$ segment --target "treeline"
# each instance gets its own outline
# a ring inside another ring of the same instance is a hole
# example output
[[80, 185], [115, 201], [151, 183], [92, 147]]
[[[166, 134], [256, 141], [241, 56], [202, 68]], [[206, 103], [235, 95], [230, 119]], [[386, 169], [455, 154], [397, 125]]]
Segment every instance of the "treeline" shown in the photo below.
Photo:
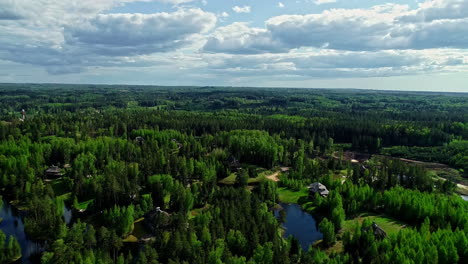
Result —
[[430, 220], [434, 228], [439, 228], [464, 229], [468, 223], [468, 205], [464, 200], [457, 196], [449, 196], [438, 193], [430, 193], [397, 187], [387, 190], [382, 193], [373, 189], [367, 185], [361, 187], [351, 184], [346, 183], [338, 189], [342, 197], [345, 210], [347, 214], [354, 215], [360, 212], [372, 211], [379, 212], [383, 212], [390, 216], [416, 226], [420, 225], [426, 218]]
[[403, 229], [396, 235], [391, 236], [387, 239], [381, 240], [375, 237], [370, 221], [366, 221], [360, 226], [356, 226], [354, 232], [348, 232], [343, 235], [344, 250], [350, 257], [350, 263], [456, 263], [464, 263], [468, 256], [468, 244], [467, 229], [462, 230], [458, 229], [454, 231], [450, 229], [439, 229], [432, 231], [430, 222], [427, 218], [418, 230], [411, 228]]
[[[362, 263], [374, 258], [384, 263], [403, 259], [402, 253], [422, 263], [435, 253], [424, 246], [421, 261], [411, 252], [409, 243], [392, 237], [379, 241], [360, 229], [348, 236], [342, 253], [329, 254], [319, 248], [304, 251], [296, 239], [281, 237], [280, 225], [271, 210], [278, 201], [278, 186], [300, 191], [310, 184], [319, 180], [331, 191], [328, 197], [305, 197], [308, 206], [320, 214], [325, 246], [331, 246], [340, 236], [345, 220], [365, 211], [385, 213], [416, 227], [424, 226], [423, 221], [430, 220], [430, 234], [415, 230], [407, 231], [408, 240], [420, 241], [420, 235], [437, 247], [446, 242], [445, 251], [437, 249], [437, 258], [462, 263], [464, 258], [462, 232], [466, 236], [467, 209], [459, 197], [449, 196], [455, 187], [436, 181], [422, 168], [390, 159], [372, 159], [356, 166], [343, 158], [343, 150], [354, 150], [373, 154], [394, 146], [402, 146], [406, 149], [448, 149], [434, 159], [450, 155], [448, 162], [463, 162], [467, 155], [464, 140], [468, 139], [466, 97], [447, 94], [410, 94], [349, 91], [200, 88], [183, 87], [172, 89], [161, 87], [93, 86], [65, 86], [7, 85], [0, 93], [0, 189], [6, 198], [22, 207], [26, 233], [30, 239], [46, 242], [46, 250], [42, 255], [42, 263], [107, 263], [131, 264], [156, 263], [233, 263]], [[262, 179], [258, 171], [276, 170], [286, 166], [279, 183]], [[71, 224], [66, 224], [63, 215], [65, 205], [73, 210], [74, 219]], [[45, 171], [54, 164], [62, 170], [57, 176], [46, 175]], [[25, 121], [19, 120], [19, 111], [24, 108], [27, 112]], [[136, 238], [136, 224], [142, 233]], [[14, 242], [5, 238], [6, 245]]]
[[0, 229], [0, 263], [11, 263], [21, 257], [21, 248], [16, 238], [12, 236], [7, 237]]
[[464, 140], [455, 140], [444, 146], [434, 147], [414, 147], [396, 146], [389, 148], [383, 150], [383, 153], [387, 155], [430, 162], [438, 162], [442, 163], [447, 164], [460, 169], [464, 172], [468, 172], [468, 141]]

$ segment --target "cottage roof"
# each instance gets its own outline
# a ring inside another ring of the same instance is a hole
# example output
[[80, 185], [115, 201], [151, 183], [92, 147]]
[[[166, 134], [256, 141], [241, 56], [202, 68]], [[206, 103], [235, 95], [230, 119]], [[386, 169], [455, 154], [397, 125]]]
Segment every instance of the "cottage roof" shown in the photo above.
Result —
[[319, 193], [321, 195], [328, 195], [329, 193], [329, 192], [325, 185], [324, 185], [319, 182], [315, 182], [308, 186], [309, 191], [311, 191], [315, 193]]
[[54, 166], [54, 165], [50, 167], [45, 171], [48, 173], [60, 173], [61, 170], [58, 166]]
[[385, 231], [381, 228], [374, 222], [373, 221], [372, 226], [374, 233], [374, 235], [378, 237], [387, 237], [387, 235]]

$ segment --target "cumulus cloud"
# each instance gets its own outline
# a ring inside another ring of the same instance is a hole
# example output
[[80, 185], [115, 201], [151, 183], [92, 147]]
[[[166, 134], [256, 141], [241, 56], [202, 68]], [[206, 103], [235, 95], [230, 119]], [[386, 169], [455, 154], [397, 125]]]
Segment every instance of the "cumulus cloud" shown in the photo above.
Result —
[[250, 13], [251, 11], [251, 7], [249, 6], [245, 6], [241, 7], [239, 6], [235, 6], [231, 9], [235, 12], [238, 13]]
[[[110, 61], [124, 64], [125, 56], [131, 56], [176, 50], [199, 40], [198, 34], [202, 34], [215, 26], [217, 18], [214, 14], [195, 8], [188, 9], [180, 8], [173, 12], [167, 13], [141, 14], [103, 14], [104, 11], [126, 3], [149, 0], [51, 0], [37, 0], [33, 1], [15, 0], [0, 3], [0, 10], [18, 10], [20, 20], [6, 20], [0, 20], [0, 59], [21, 63], [43, 66], [51, 74], [75, 73], [88, 67], [104, 65]], [[188, 2], [184, 0], [157, 0], [173, 4]]]
[[0, 20], [13, 20], [20, 19], [23, 17], [20, 9], [17, 5], [14, 0], [3, 0], [0, 4]]
[[[237, 55], [233, 55], [225, 54], [222, 56], [218, 54], [209, 55], [207, 61], [209, 64], [209, 68], [217, 74], [223, 74], [235, 76], [282, 76], [313, 77], [324, 78], [331, 77], [340, 78], [363, 77], [376, 77], [418, 74], [430, 72], [439, 72], [443, 71], [450, 66], [458, 66], [464, 64], [463, 54], [460, 58], [460, 52], [453, 51], [447, 52], [443, 52], [435, 50], [428, 51], [392, 51], [358, 52], [328, 50], [317, 52], [298, 52], [279, 54]], [[452, 58], [448, 61], [447, 57]]]
[[[213, 37], [208, 41], [210, 45], [206, 46], [206, 50], [217, 50], [216, 43], [221, 51], [237, 53], [241, 50], [255, 50], [256, 43], [273, 43], [269, 52], [263, 44], [264, 49], [258, 49], [258, 53], [273, 52], [304, 47], [312, 47], [345, 50], [370, 50], [449, 48], [468, 48], [468, 12], [464, 11], [468, 5], [468, 0], [437, 0], [421, 4], [418, 9], [412, 10], [406, 5], [388, 4], [375, 6], [368, 9], [330, 9], [318, 14], [296, 15], [284, 15], [271, 18], [266, 21], [266, 27], [262, 29], [253, 29], [256, 34], [246, 28], [242, 30], [243, 34], [237, 33], [233, 35], [231, 31], [225, 31], [226, 35]], [[234, 36], [246, 41], [235, 41]]]
[[203, 48], [203, 51], [212, 53], [221, 52], [237, 54], [250, 54], [274, 52], [285, 52], [288, 50], [279, 43], [273, 40], [271, 35], [266, 29], [254, 28], [249, 27], [247, 23], [237, 22], [225, 27], [217, 28], [213, 34], [208, 39]]
[[[173, 11], [148, 14], [114, 14], [110, 11], [114, 7], [134, 2], [152, 0], [0, 0], [0, 60], [39, 66], [54, 75], [78, 73], [87, 69], [105, 68], [117, 72], [121, 69], [132, 69], [136, 71], [163, 70], [170, 73], [181, 71], [197, 76], [246, 77], [264, 76], [281, 78], [374, 77], [466, 70], [468, 59], [468, 23], [467, 0], [436, 0], [425, 2], [412, 9], [406, 5], [389, 4], [357, 9], [331, 9], [315, 14], [275, 16], [265, 21], [265, 26], [253, 26], [249, 23], [239, 22], [215, 28], [217, 21], [230, 16], [226, 12], [215, 14], [191, 7], [180, 7], [192, 0], [153, 0], [173, 5]], [[238, 7], [237, 11], [244, 10], [250, 11], [250, 7]]]
[[464, 0], [434, 0], [425, 2], [419, 4], [419, 8], [408, 13], [399, 18], [398, 19], [402, 22], [430, 22], [435, 20], [448, 19], [463, 19], [468, 17], [468, 1]]
[[187, 37], [198, 33], [202, 33], [214, 27], [216, 20], [216, 15], [197, 9], [179, 10], [172, 13], [140, 14], [101, 14], [90, 20], [85, 24], [76, 27], [72, 25], [65, 28], [65, 37], [67, 44], [74, 45], [82, 45], [99, 53], [114, 55], [124, 55], [145, 54], [170, 50], [174, 50], [187, 42]]

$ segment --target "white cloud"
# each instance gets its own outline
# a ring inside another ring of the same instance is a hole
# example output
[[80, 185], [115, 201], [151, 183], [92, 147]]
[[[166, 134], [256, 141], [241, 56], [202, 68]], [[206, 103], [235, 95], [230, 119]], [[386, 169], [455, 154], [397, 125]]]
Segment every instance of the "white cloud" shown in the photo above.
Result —
[[203, 49], [203, 51], [214, 53], [221, 52], [239, 54], [251, 54], [273, 52], [284, 52], [288, 50], [281, 46], [281, 44], [273, 40], [270, 34], [266, 29], [254, 28], [249, 27], [247, 23], [236, 22], [225, 27], [220, 27], [215, 30], [208, 39]]
[[326, 4], [333, 3], [337, 2], [337, 0], [316, 0], [313, 2], [317, 5]]
[[[209, 40], [210, 46], [206, 46], [206, 50], [222, 50], [228, 53], [239, 53], [239, 51], [252, 51], [256, 50], [260, 53], [279, 52], [304, 47], [309, 47], [345, 50], [371, 50], [412, 49], [451, 48], [468, 49], [468, 8], [464, 11], [467, 0], [438, 0], [422, 4], [418, 9], [412, 10], [407, 5], [387, 4], [375, 6], [367, 9], [330, 9], [318, 14], [296, 15], [285, 15], [273, 17], [266, 21], [266, 28], [254, 28], [255, 34], [245, 28], [234, 35], [229, 31], [224, 31], [224, 36], [216, 35], [216, 41]], [[262, 44], [263, 49], [255, 49], [258, 43], [272, 43], [271, 50], [267, 49], [268, 45]], [[452, 12], [456, 6], [461, 7], [457, 14]], [[238, 38], [245, 41], [237, 41], [232, 38]], [[216, 43], [222, 48], [215, 48]]]
[[458, 68], [467, 62], [467, 56], [459, 51], [440, 51], [436, 50], [426, 51], [393, 51], [359, 52], [327, 50], [323, 51], [301, 51], [289, 53], [275, 54], [239, 55], [217, 54], [205, 55], [210, 70], [217, 74], [223, 74], [230, 77], [239, 76], [249, 77], [256, 76], [274, 76], [281, 77], [288, 76], [322, 78], [332, 77], [337, 78], [374, 77], [408, 75], [427, 73], [442, 72], [452, 67]]
[[278, 2], [277, 6], [280, 8], [284, 8], [285, 6], [282, 2]]
[[464, 0], [433, 0], [425, 2], [419, 4], [419, 8], [410, 12], [399, 18], [400, 22], [430, 22], [435, 20], [448, 19], [463, 19], [468, 17], [468, 1]]
[[[217, 20], [230, 16], [226, 11], [216, 15], [196, 8], [176, 6], [171, 12], [148, 14], [111, 14], [112, 8], [128, 3], [147, 0], [0, 0], [0, 61], [16, 62], [15, 66], [27, 64], [36, 69], [45, 69], [51, 74], [65, 74], [69, 76], [82, 76], [74, 74], [92, 67], [94, 73], [98, 67], [100, 72], [112, 72], [111, 77], [120, 78], [120, 71], [137, 72], [158, 72], [160, 77], [178, 84], [180, 73], [199, 78], [215, 78], [229, 80], [239, 78], [258, 78], [262, 77], [287, 79], [369, 77], [405, 75], [467, 70], [468, 56], [468, 9], [466, 0], [437, 0], [425, 2], [413, 9], [405, 5], [389, 4], [357, 9], [330, 9], [318, 14], [288, 15], [273, 17], [267, 20], [264, 27], [238, 22], [213, 29]], [[192, 2], [188, 0], [155, 0], [175, 5]]]
[[65, 39], [68, 45], [82, 45], [87, 48], [102, 54], [117, 55], [122, 55], [145, 54], [170, 50], [175, 49], [183, 45], [189, 40], [186, 38], [193, 34], [202, 33], [213, 28], [216, 22], [216, 18], [213, 14], [205, 12], [199, 9], [190, 9], [188, 10], [180, 9], [173, 13], [137, 14], [101, 14], [90, 20], [86, 23], [78, 26], [70, 25], [65, 28]]
[[[105, 11], [122, 4], [142, 0], [102, 0], [98, 1], [90, 0], [38, 0], [32, 1], [16, 0], [0, 3], [0, 10], [10, 10], [17, 11], [16, 19], [0, 20], [0, 59], [22, 63], [43, 66], [52, 74], [77, 72], [81, 69], [92, 66], [107, 65], [111, 62], [126, 64], [119, 57], [175, 50], [199, 41], [197, 36], [213, 28], [217, 22], [214, 14], [197, 9], [188, 9], [180, 8], [171, 13], [137, 14], [101, 14]], [[168, 3], [176, 4], [189, 1], [167, 0]]]
[[235, 12], [238, 13], [250, 13], [251, 11], [251, 7], [249, 6], [245, 6], [241, 7], [239, 6], [235, 6], [231, 9]]

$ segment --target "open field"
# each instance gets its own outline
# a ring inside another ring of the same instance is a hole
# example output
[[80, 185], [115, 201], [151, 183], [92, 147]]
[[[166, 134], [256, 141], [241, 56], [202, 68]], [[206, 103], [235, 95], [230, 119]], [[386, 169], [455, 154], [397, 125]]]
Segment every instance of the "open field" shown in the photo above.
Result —
[[280, 187], [282, 188], [278, 188], [279, 200], [284, 203], [298, 203], [300, 199], [308, 196], [308, 190], [305, 188], [304, 188], [300, 191], [294, 191], [286, 188], [284, 187]]
[[398, 232], [407, 225], [402, 222], [384, 215], [371, 213], [363, 213], [352, 219], [345, 221], [344, 226], [342, 232], [349, 231], [353, 232], [355, 227], [357, 223], [361, 224], [365, 219], [369, 219], [374, 222], [386, 232], [390, 235]]

